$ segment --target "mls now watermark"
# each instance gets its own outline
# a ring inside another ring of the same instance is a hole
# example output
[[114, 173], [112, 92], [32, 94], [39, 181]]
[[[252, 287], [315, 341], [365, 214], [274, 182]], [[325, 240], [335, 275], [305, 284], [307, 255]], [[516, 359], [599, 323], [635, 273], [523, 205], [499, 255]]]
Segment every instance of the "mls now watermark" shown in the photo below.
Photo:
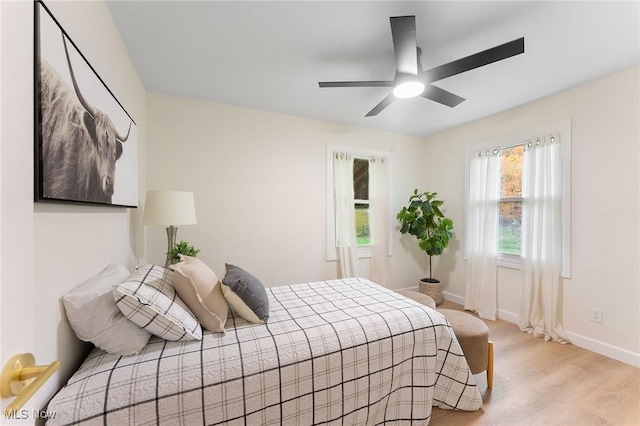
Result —
[[57, 413], [53, 411], [37, 410], [35, 409], [31, 410], [24, 409], [18, 410], [5, 411], [4, 414], [5, 419], [15, 419], [19, 420], [36, 419], [54, 419]]

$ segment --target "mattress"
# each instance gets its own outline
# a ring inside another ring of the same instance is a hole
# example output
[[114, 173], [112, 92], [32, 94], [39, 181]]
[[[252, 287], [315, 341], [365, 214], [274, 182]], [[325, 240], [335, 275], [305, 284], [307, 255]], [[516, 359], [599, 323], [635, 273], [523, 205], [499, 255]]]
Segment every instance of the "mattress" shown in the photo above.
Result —
[[353, 278], [266, 288], [271, 306], [268, 324], [250, 324], [231, 311], [226, 333], [204, 333], [202, 341], [172, 342], [153, 337], [139, 355], [119, 356], [94, 349], [64, 387], [52, 399], [47, 410], [56, 414], [47, 425], [250, 425], [289, 425], [344, 424], [355, 425], [428, 423], [433, 406], [447, 409], [478, 410], [482, 401], [454, 333], [444, 317], [435, 311], [365, 279]]

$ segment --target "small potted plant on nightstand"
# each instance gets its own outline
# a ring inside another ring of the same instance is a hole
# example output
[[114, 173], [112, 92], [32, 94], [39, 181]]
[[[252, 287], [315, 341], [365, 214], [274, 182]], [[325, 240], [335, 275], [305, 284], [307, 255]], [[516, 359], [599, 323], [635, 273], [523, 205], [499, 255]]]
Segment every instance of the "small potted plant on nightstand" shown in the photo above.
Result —
[[173, 248], [167, 254], [172, 258], [172, 264], [176, 263], [180, 260], [179, 257], [179, 253], [184, 255], [193, 257], [197, 257], [197, 255], [200, 251], [200, 249], [196, 249], [186, 241], [182, 240], [178, 243], [175, 243]]
[[429, 277], [421, 279], [419, 285], [419, 291], [432, 297], [437, 304], [442, 303], [443, 299], [441, 285], [441, 281], [432, 277], [432, 257], [442, 254], [452, 237], [453, 221], [443, 215], [440, 208], [444, 202], [436, 199], [437, 193], [428, 192], [418, 193], [417, 188], [409, 200], [409, 204], [397, 214], [397, 218], [402, 224], [400, 231], [403, 234], [409, 233], [417, 238], [419, 247], [429, 256]]

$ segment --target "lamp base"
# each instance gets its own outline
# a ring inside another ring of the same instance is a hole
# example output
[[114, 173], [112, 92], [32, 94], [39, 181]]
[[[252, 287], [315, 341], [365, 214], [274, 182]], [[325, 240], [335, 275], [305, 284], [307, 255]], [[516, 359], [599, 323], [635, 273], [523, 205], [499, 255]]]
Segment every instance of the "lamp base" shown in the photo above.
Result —
[[177, 233], [178, 228], [172, 225], [167, 228], [166, 229], [168, 241], [167, 255], [165, 264], [165, 268], [169, 268], [170, 265], [174, 263], [174, 261], [171, 255], [171, 251], [175, 244]]

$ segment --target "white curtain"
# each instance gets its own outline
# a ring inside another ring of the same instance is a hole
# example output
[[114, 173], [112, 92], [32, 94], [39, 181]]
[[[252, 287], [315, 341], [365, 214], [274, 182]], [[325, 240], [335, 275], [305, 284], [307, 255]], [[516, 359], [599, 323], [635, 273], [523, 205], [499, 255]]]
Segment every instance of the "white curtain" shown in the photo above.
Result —
[[482, 318], [495, 320], [497, 308], [497, 267], [496, 263], [497, 249], [497, 237], [499, 214], [498, 205], [500, 184], [500, 153], [498, 149], [475, 152], [470, 162], [468, 189], [466, 234], [467, 236], [467, 273], [465, 303], [464, 309], [475, 311]]
[[562, 162], [559, 135], [549, 135], [536, 138], [525, 144], [523, 171], [523, 202], [521, 235], [522, 273], [523, 280], [519, 322], [519, 327], [537, 337], [564, 343], [569, 341], [561, 322], [560, 277], [562, 262]]
[[369, 219], [372, 242], [371, 251], [371, 273], [372, 281], [385, 286], [388, 285], [389, 209], [388, 166], [388, 160], [381, 157], [373, 157], [369, 159], [369, 207], [370, 217]]
[[341, 275], [342, 278], [359, 276], [358, 270], [357, 243], [355, 225], [354, 188], [353, 179], [353, 167], [354, 163], [353, 158], [350, 154], [344, 153], [334, 153], [333, 157], [334, 189], [334, 203], [336, 228]]

